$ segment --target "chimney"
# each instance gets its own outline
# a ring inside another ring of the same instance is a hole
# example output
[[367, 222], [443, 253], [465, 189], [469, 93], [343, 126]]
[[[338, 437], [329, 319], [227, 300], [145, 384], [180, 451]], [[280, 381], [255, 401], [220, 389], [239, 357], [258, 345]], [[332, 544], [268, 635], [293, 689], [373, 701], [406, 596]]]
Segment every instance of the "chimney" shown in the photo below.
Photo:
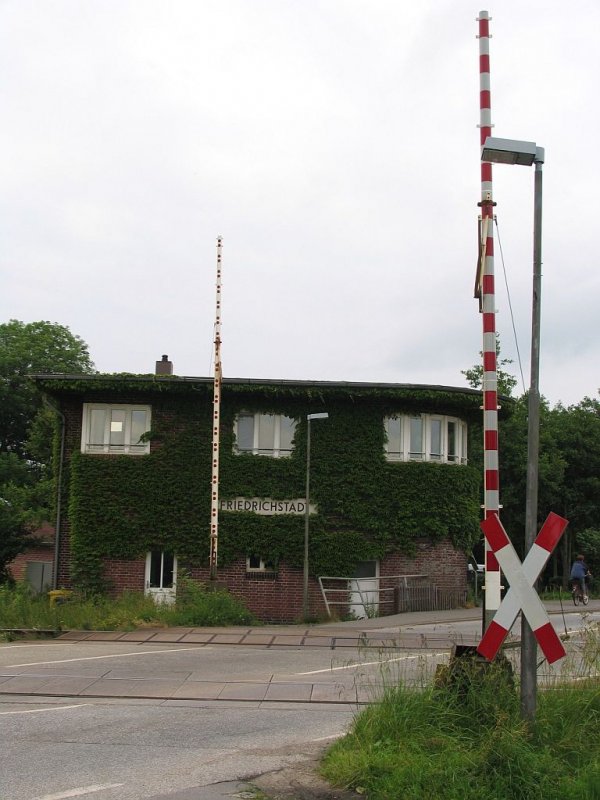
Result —
[[162, 359], [156, 363], [155, 375], [173, 375], [173, 363], [168, 359], [168, 355], [162, 355]]

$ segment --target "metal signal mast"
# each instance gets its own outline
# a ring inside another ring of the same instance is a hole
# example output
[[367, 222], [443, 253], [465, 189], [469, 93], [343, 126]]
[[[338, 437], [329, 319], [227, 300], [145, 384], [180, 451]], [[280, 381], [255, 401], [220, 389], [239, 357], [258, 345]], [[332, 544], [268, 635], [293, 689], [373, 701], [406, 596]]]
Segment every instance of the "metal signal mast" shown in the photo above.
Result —
[[217, 242], [216, 306], [214, 352], [214, 380], [213, 403], [211, 500], [210, 543], [210, 581], [216, 580], [217, 574], [218, 550], [218, 515], [219, 493], [219, 450], [220, 428], [220, 408], [222, 375], [221, 352], [221, 272], [222, 250], [222, 237], [218, 237]]

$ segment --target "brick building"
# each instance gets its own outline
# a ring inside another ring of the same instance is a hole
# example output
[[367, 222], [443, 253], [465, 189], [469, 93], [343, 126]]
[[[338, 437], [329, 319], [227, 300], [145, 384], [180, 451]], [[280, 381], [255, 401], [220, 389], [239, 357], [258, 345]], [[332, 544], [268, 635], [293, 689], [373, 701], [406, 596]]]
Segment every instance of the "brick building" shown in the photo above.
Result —
[[[219, 496], [218, 579], [262, 620], [291, 621], [302, 617], [304, 584], [304, 538], [309, 527], [308, 594], [311, 615], [324, 614], [326, 598], [339, 613], [391, 613], [405, 598], [443, 596], [448, 603], [460, 603], [466, 592], [466, 554], [478, 536], [480, 476], [468, 462], [468, 427], [480, 416], [481, 393], [470, 389], [419, 385], [240, 379], [225, 379], [222, 385]], [[174, 376], [165, 356], [154, 375], [42, 375], [35, 380], [61, 414], [64, 451], [55, 586], [77, 586], [94, 591], [142, 590], [165, 602], [174, 599], [182, 574], [207, 581], [209, 553], [213, 379]], [[328, 413], [328, 418], [312, 421], [310, 451], [307, 446], [307, 415]], [[306, 514], [306, 474], [310, 474], [310, 503]]]
[[42, 592], [52, 588], [55, 534], [54, 527], [46, 521], [35, 530], [31, 532], [26, 550], [18, 555], [9, 565], [9, 569], [14, 580], [27, 582], [35, 592]]

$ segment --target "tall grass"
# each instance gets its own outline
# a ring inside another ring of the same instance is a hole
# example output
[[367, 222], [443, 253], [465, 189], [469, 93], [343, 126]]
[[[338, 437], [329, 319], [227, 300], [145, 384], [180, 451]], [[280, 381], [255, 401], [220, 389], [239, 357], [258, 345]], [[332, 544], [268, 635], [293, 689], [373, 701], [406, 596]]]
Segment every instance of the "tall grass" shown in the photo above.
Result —
[[455, 680], [417, 690], [398, 685], [386, 691], [381, 701], [369, 707], [358, 716], [350, 733], [331, 748], [322, 764], [322, 773], [335, 785], [360, 789], [370, 800], [416, 800], [426, 797], [445, 800], [600, 800], [600, 683], [591, 679], [574, 685], [560, 684], [538, 694], [538, 707], [535, 725], [529, 726], [521, 718], [518, 691], [504, 669], [491, 665], [484, 669], [477, 663], [469, 673], [467, 669]]
[[141, 626], [209, 626], [251, 624], [256, 620], [240, 601], [225, 591], [208, 591], [201, 586], [188, 579], [181, 579], [175, 605], [156, 604], [152, 598], [138, 592], [127, 592], [116, 599], [100, 596], [89, 598], [74, 596], [69, 601], [52, 607], [46, 595], [33, 595], [26, 585], [18, 585], [13, 589], [0, 586], [0, 629], [67, 630], [132, 630]]

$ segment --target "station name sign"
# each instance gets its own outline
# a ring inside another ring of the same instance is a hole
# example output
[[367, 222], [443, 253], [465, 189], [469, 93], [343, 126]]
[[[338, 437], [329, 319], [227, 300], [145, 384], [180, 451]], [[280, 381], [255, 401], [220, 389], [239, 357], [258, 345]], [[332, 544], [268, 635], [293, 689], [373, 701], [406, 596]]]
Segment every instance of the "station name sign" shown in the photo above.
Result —
[[[306, 512], [306, 502], [305, 498], [285, 500], [275, 500], [268, 498], [250, 498], [239, 497], [230, 499], [221, 499], [219, 505], [219, 511], [242, 512], [246, 512], [264, 515], [280, 515], [284, 514], [293, 515], [304, 515]], [[310, 503], [309, 513], [313, 514], [317, 513], [316, 505]]]

